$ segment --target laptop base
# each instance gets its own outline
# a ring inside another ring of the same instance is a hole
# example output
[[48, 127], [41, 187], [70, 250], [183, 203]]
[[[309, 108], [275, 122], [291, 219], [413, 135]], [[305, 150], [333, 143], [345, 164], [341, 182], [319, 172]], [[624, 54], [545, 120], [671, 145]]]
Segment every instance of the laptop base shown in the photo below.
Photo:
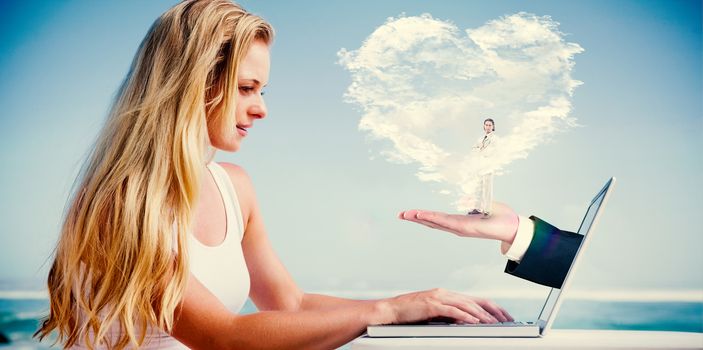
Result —
[[490, 337], [520, 337], [529, 338], [540, 337], [540, 329], [538, 325], [533, 322], [527, 323], [518, 322], [514, 323], [492, 324], [443, 324], [431, 325], [391, 325], [367, 326], [367, 333], [369, 337], [479, 337], [483, 338]]

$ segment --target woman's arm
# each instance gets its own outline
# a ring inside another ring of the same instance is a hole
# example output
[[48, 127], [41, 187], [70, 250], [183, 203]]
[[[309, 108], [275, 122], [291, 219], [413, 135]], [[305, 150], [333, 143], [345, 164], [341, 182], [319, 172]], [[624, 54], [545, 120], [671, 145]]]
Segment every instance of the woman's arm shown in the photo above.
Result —
[[245, 232], [242, 242], [242, 248], [249, 272], [251, 284], [249, 295], [259, 310], [265, 311], [270, 310], [277, 310], [296, 311], [300, 309], [304, 293], [298, 287], [275, 253], [268, 238], [250, 178], [242, 168], [232, 164], [222, 163], [236, 189], [242, 212]]
[[[464, 295], [456, 294], [456, 296], [465, 305], [461, 308], [475, 310], [474, 315], [483, 323], [504, 322], [513, 320], [509, 313], [497, 304], [487, 299]], [[357, 300], [317, 294], [305, 293], [303, 299], [301, 306], [301, 310], [321, 310], [343, 306], [353, 306], [359, 304], [378, 302], [383, 300]], [[400, 302], [405, 302], [413, 295], [418, 293], [412, 293], [403, 295], [391, 299], [401, 299]], [[436, 289], [431, 291], [426, 291], [425, 293], [452, 293], [441, 289]], [[389, 322], [393, 324], [399, 322]]]
[[337, 306], [326, 311], [304, 312], [301, 307], [304, 295], [294, 282], [273, 251], [266, 235], [249, 177], [242, 168], [229, 164], [222, 164], [235, 186], [243, 216], [245, 231], [242, 247], [250, 274], [251, 284], [250, 296], [259, 309], [265, 311], [247, 315], [239, 315], [229, 312], [220, 301], [192, 275], [190, 279], [178, 313], [173, 335], [189, 347], [208, 349], [246, 348], [257, 349], [313, 348], [335, 348], [359, 335], [368, 324], [393, 322], [388, 303], [382, 302], [357, 303]]
[[266, 235], [250, 181], [242, 169], [232, 165], [222, 164], [232, 179], [238, 194], [245, 222], [245, 233], [242, 246], [252, 282], [250, 296], [261, 312], [247, 315], [239, 315], [230, 313], [219, 300], [192, 275], [190, 279], [176, 318], [173, 336], [192, 348], [213, 349], [241, 348], [262, 349], [327, 349], [341, 346], [363, 333], [367, 325], [411, 322], [440, 316], [452, 318], [465, 323], [492, 322], [511, 319], [509, 315], [493, 303], [440, 289], [403, 295], [392, 298], [372, 301], [361, 301], [309, 294], [305, 294], [300, 290], [275, 254]]
[[195, 277], [191, 275], [182, 301], [175, 318], [175, 325], [171, 335], [192, 349], [333, 349], [350, 341], [362, 333], [367, 325], [411, 322], [440, 316], [452, 318], [468, 323], [478, 323], [480, 320], [468, 314], [472, 313], [488, 320], [491, 316], [465, 302], [462, 295], [438, 289], [424, 292], [406, 294], [394, 298], [375, 301], [363, 301], [312, 311], [264, 311], [246, 315], [233, 314], [205, 287]]
[[190, 348], [197, 349], [326, 349], [338, 347], [359, 335], [368, 324], [386, 323], [391, 321], [388, 303], [376, 302], [347, 306], [321, 311], [265, 311], [247, 315], [239, 315], [229, 312], [219, 300], [192, 275], [182, 302], [178, 310], [172, 335]]

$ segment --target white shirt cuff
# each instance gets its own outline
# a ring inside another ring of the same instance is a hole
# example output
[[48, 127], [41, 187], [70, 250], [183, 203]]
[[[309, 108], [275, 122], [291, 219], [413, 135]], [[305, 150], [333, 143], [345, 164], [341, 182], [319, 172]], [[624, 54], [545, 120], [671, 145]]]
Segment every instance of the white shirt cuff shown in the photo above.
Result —
[[518, 216], [519, 220], [518, 228], [512, 245], [503, 242], [501, 246], [501, 253], [510, 260], [517, 262], [521, 261], [531, 242], [534, 234], [534, 222], [529, 218], [522, 216]]

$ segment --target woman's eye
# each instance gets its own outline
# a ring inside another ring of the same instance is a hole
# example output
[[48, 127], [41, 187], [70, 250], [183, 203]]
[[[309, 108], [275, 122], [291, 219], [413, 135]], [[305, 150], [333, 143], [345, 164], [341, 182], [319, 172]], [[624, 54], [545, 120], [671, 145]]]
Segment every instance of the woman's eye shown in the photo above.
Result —
[[249, 86], [240, 86], [239, 88], [241, 92], [246, 93], [250, 93], [254, 91], [254, 88]]

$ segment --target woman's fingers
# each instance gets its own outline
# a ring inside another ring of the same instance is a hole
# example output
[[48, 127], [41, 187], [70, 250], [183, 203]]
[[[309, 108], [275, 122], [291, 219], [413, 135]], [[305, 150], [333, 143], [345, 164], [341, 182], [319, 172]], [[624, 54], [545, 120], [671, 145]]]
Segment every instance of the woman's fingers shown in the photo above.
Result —
[[485, 299], [476, 299], [476, 303], [480, 305], [485, 310], [488, 312], [500, 322], [509, 322], [514, 320], [510, 314], [496, 303], [492, 301]]
[[500, 311], [504, 314], [503, 315], [506, 319], [507, 322], [511, 322], [515, 320], [514, 319], [505, 309], [501, 308], [500, 307]]
[[498, 322], [498, 320], [478, 305], [473, 303], [465, 302], [459, 302], [456, 307], [478, 319], [479, 319], [480, 323], [484, 323], [489, 324]]
[[486, 309], [482, 305], [478, 303], [472, 298], [461, 294], [453, 293], [452, 297], [449, 300], [452, 305], [466, 312], [479, 319], [481, 323], [495, 323], [500, 322], [499, 318], [494, 315], [493, 313]]
[[394, 322], [403, 323], [431, 319], [437, 317], [449, 317], [460, 323], [493, 323], [513, 320], [508, 313], [499, 306], [491, 301], [445, 290], [440, 288], [421, 292], [411, 293], [399, 296], [392, 299], [396, 313]]
[[[484, 309], [476, 300], [484, 301], [481, 299], [471, 297], [461, 294], [438, 289], [438, 290], [433, 291], [433, 296], [437, 302], [460, 310], [465, 314], [472, 316], [470, 317], [463, 316], [462, 318], [452, 317], [459, 321], [464, 321], [470, 323], [494, 323], [499, 322], [498, 318], [493, 316], [492, 313]], [[450, 315], [441, 315], [445, 317]]]
[[480, 323], [480, 319], [465, 311], [461, 309], [451, 305], [442, 304], [435, 307], [438, 312], [438, 316], [449, 317], [460, 322], [474, 324]]

